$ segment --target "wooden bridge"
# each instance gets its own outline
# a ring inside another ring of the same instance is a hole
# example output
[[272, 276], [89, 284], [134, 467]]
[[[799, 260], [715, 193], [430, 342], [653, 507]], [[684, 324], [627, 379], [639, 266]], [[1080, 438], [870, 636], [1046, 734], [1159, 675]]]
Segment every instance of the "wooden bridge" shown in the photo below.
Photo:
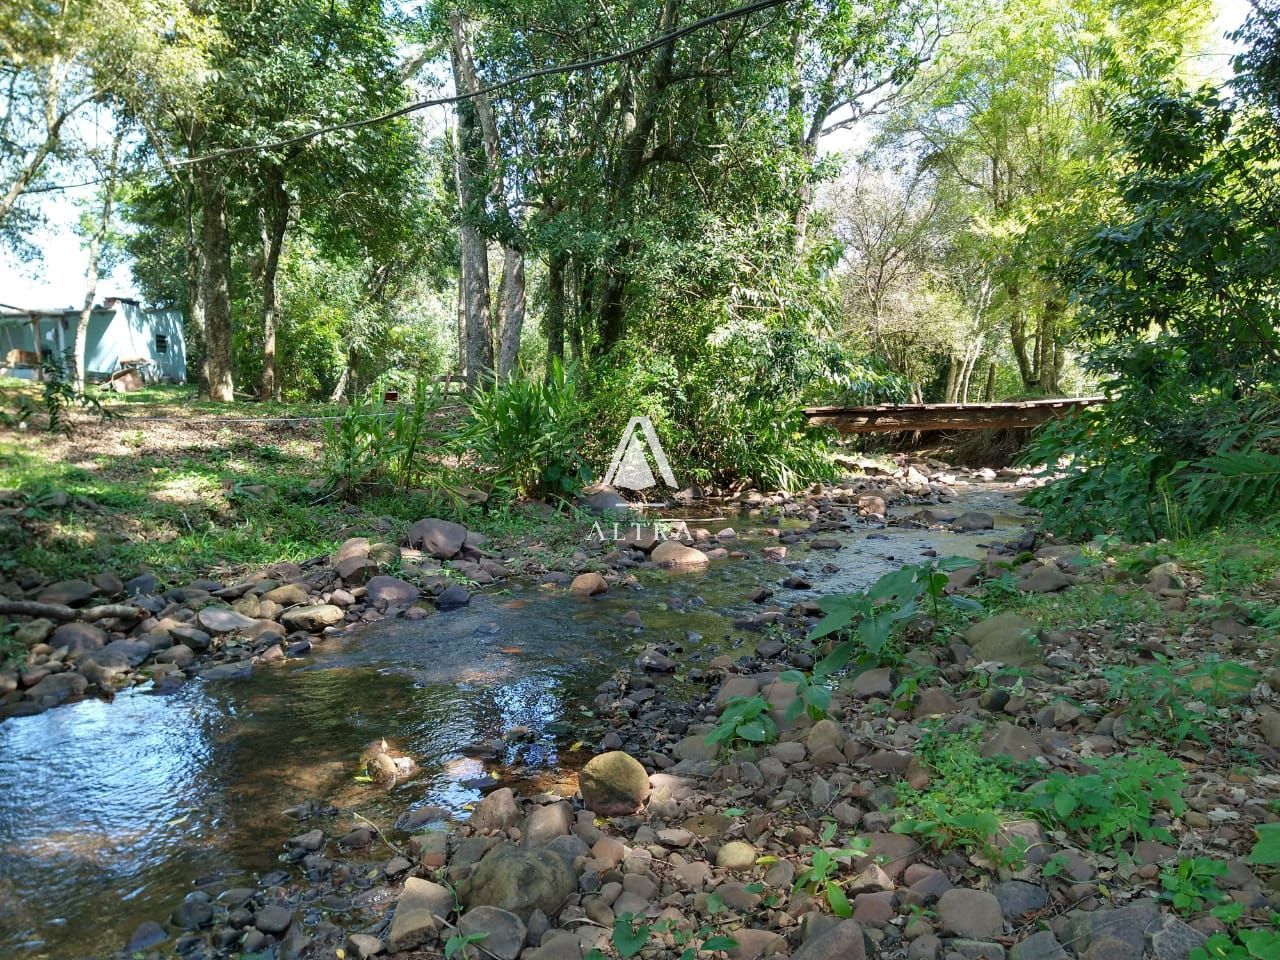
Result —
[[1085, 407], [1107, 402], [1107, 397], [1096, 396], [1082, 398], [1050, 399], [1015, 402], [960, 404], [916, 404], [857, 407], [811, 407], [803, 410], [810, 424], [832, 426], [842, 433], [870, 433], [904, 431], [950, 431], [992, 429], [1031, 428]]

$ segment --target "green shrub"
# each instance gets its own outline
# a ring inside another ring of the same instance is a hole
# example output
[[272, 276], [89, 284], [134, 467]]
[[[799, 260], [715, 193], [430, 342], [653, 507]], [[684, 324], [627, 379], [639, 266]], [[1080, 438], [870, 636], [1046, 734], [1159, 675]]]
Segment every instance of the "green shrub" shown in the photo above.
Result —
[[[1208, 710], [1218, 708], [1247, 692], [1260, 679], [1257, 673], [1241, 664], [1212, 657], [1203, 661], [1175, 660], [1156, 654], [1154, 663], [1137, 666], [1114, 665], [1104, 668], [1103, 673], [1109, 684], [1108, 700], [1119, 705], [1121, 712], [1133, 729], [1175, 745], [1189, 736], [1205, 744], [1211, 740], [1205, 726]], [[1200, 704], [1200, 710], [1191, 708], [1191, 704]]]
[[1151, 822], [1162, 809], [1176, 817], [1187, 808], [1180, 794], [1185, 784], [1185, 777], [1180, 763], [1153, 748], [1142, 748], [1128, 754], [1095, 758], [1089, 762], [1094, 772], [1073, 774], [1056, 770], [1024, 793], [1026, 806], [1050, 827], [1060, 827], [1080, 835], [1095, 849], [1117, 848], [1130, 839], [1151, 839], [1173, 844], [1177, 842], [1168, 830]]
[[1005, 856], [993, 845], [1002, 822], [1012, 815], [1021, 815], [1024, 802], [1018, 787], [1021, 775], [1008, 760], [981, 757], [975, 735], [945, 735], [931, 731], [922, 740], [917, 753], [931, 770], [930, 784], [923, 790], [914, 790], [904, 782], [898, 784], [898, 808], [904, 815], [892, 828], [894, 832], [914, 835], [942, 851], [955, 847], [967, 850], [978, 850], [992, 858]]
[[554, 360], [545, 381], [517, 376], [476, 393], [470, 402], [468, 419], [462, 433], [463, 442], [483, 466], [491, 470], [490, 483], [517, 496], [570, 498], [591, 480], [591, 471], [582, 456], [587, 410], [580, 397], [574, 373]]

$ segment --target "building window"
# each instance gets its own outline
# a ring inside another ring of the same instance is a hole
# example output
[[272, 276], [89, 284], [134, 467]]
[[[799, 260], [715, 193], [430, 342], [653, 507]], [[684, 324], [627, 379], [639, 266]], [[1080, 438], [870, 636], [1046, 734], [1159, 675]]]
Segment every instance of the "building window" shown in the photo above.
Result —
[[169, 344], [168, 337], [163, 334], [155, 334], [155, 348], [156, 352], [162, 354], [167, 353]]

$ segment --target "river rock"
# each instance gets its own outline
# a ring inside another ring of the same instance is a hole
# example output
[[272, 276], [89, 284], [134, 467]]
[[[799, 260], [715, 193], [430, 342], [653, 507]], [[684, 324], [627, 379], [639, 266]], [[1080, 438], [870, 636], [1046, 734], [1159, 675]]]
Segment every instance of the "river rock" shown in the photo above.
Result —
[[572, 593], [579, 596], [587, 597], [605, 594], [608, 590], [608, 584], [599, 573], [587, 572], [579, 575], [572, 580], [571, 589]]
[[629, 511], [630, 503], [616, 491], [610, 488], [606, 488], [594, 492], [581, 498], [580, 501], [587, 509], [596, 514], [615, 513], [623, 513]]
[[459, 584], [451, 584], [434, 597], [437, 608], [441, 610], [453, 610], [468, 605], [471, 599], [471, 594]]
[[451, 559], [460, 553], [467, 538], [468, 531], [464, 526], [450, 521], [433, 518], [428, 518], [419, 521], [411, 526], [406, 537], [408, 546], [417, 548], [437, 559]]
[[229, 607], [209, 606], [201, 609], [198, 613], [196, 618], [200, 627], [212, 634], [224, 634], [248, 628], [254, 624], [254, 619], [237, 612]]
[[1018, 589], [1023, 592], [1044, 593], [1057, 592], [1076, 583], [1078, 578], [1062, 572], [1056, 565], [1049, 564], [1040, 566], [1018, 584]]
[[475, 806], [470, 819], [471, 826], [477, 831], [503, 830], [516, 825], [521, 819], [520, 809], [513, 792], [510, 788], [500, 788], [487, 795]]
[[384, 951], [384, 944], [377, 937], [366, 934], [354, 933], [348, 935], [345, 944], [347, 956], [360, 960], [366, 960], [379, 954]]
[[486, 954], [502, 960], [515, 960], [523, 946], [526, 938], [526, 927], [521, 918], [506, 910], [491, 906], [479, 906], [470, 910], [460, 918], [458, 925], [461, 932], [465, 935], [484, 934], [483, 939], [479, 942]]
[[106, 643], [106, 632], [92, 624], [77, 622], [63, 623], [56, 628], [47, 642], [54, 648], [66, 646], [70, 655], [101, 648]]
[[1034, 624], [1024, 618], [1012, 613], [1004, 613], [972, 625], [964, 636], [973, 649], [973, 657], [981, 662], [990, 661], [1000, 662], [1009, 666], [1028, 666], [1042, 661], [1042, 652], [1038, 643], [1038, 633]]
[[13, 635], [16, 642], [28, 648], [46, 641], [55, 628], [54, 621], [42, 618], [37, 618], [18, 626]]
[[975, 532], [983, 530], [989, 530], [994, 528], [994, 519], [990, 514], [973, 511], [962, 514], [951, 524], [957, 532]]
[[124, 948], [124, 954], [131, 957], [137, 953], [144, 953], [168, 939], [168, 933], [160, 923], [152, 920], [145, 920], [137, 927]]
[[431, 889], [439, 885], [418, 878], [410, 877], [406, 881], [396, 906], [388, 936], [388, 946], [391, 952], [399, 952], [423, 945], [435, 938], [437, 926], [433, 909], [438, 901]]
[[1148, 929], [1147, 934], [1151, 954], [1155, 960], [1187, 960], [1192, 950], [1203, 945], [1207, 939], [1205, 935], [1176, 917], [1168, 915], [1162, 915], [1159, 920]]
[[526, 920], [536, 908], [549, 916], [555, 915], [564, 903], [577, 890], [577, 880], [564, 858], [548, 848], [524, 848], [502, 843], [485, 855], [471, 875], [458, 885], [458, 894], [463, 904], [470, 908], [487, 905], [507, 910]]
[[571, 833], [573, 820], [571, 807], [566, 801], [552, 803], [536, 806], [531, 810], [521, 827], [521, 843], [526, 846], [541, 846], [552, 842], [558, 837], [565, 836]]
[[318, 632], [329, 626], [333, 626], [343, 622], [346, 616], [340, 607], [331, 604], [317, 603], [297, 607], [284, 611], [279, 621], [289, 630], [299, 630], [309, 632]]
[[85, 580], [74, 579], [50, 584], [41, 590], [35, 599], [41, 603], [56, 604], [75, 607], [83, 604], [98, 592], [98, 588]]
[[792, 960], [866, 960], [866, 946], [860, 925], [855, 920], [843, 920], [807, 938], [800, 948], [792, 954]]
[[386, 603], [393, 606], [402, 606], [414, 603], [420, 598], [420, 591], [416, 586], [404, 580], [391, 576], [379, 575], [371, 578], [366, 585], [367, 596], [371, 600]]
[[608, 816], [629, 815], [638, 810], [650, 793], [649, 777], [643, 766], [633, 757], [622, 751], [611, 751], [592, 758], [579, 773], [579, 785], [585, 806], [599, 815]]
[[716, 866], [722, 869], [738, 872], [746, 872], [754, 868], [757, 857], [757, 851], [751, 844], [744, 841], [731, 841], [721, 846], [716, 857]]
[[274, 602], [283, 607], [293, 606], [307, 603], [309, 599], [309, 594], [303, 586], [295, 583], [291, 583], [274, 587], [261, 595], [260, 600]]
[[72, 671], [47, 675], [27, 691], [27, 696], [32, 700], [44, 706], [52, 706], [60, 704], [69, 699], [82, 695], [89, 685], [89, 681], [83, 676]]
[[1036, 737], [1028, 731], [1009, 722], [1005, 721], [998, 724], [990, 737], [981, 744], [980, 753], [985, 759], [1001, 756], [1009, 757], [1019, 761], [1029, 760], [1044, 754]]
[[291, 925], [293, 921], [293, 914], [285, 907], [275, 904], [270, 904], [258, 910], [255, 916], [254, 927], [266, 934], [277, 935], [284, 933]]
[[960, 887], [943, 892], [937, 903], [938, 924], [941, 930], [954, 936], [979, 940], [988, 940], [1003, 935], [1004, 919], [999, 901], [992, 893]]
[[1049, 903], [1049, 895], [1044, 889], [1034, 884], [1017, 880], [1010, 880], [997, 885], [992, 891], [999, 903], [1005, 919], [1014, 924], [1020, 923], [1023, 915], [1036, 913]]
[[1009, 953], [1009, 960], [1068, 960], [1068, 955], [1051, 931], [1046, 930], [1034, 934], [1013, 946]]
[[689, 568], [706, 566], [709, 562], [707, 554], [695, 548], [686, 545], [675, 540], [664, 540], [655, 547], [651, 554], [652, 560], [660, 566]]

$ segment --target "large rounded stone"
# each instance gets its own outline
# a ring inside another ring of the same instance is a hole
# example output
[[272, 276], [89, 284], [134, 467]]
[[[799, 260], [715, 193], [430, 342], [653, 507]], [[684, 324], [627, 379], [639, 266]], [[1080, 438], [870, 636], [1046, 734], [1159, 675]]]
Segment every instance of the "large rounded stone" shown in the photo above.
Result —
[[411, 526], [407, 534], [408, 546], [418, 548], [436, 559], [450, 559], [457, 556], [466, 540], [468, 531], [464, 526], [453, 522], [434, 518], [428, 518], [419, 521]]
[[664, 540], [655, 547], [651, 554], [651, 559], [660, 566], [669, 567], [703, 567], [709, 563], [709, 556], [702, 551], [675, 540]]
[[586, 807], [598, 814], [606, 816], [627, 815], [635, 812], [649, 795], [650, 786], [647, 772], [637, 760], [623, 751], [612, 751], [593, 757], [579, 773], [579, 785]]
[[197, 620], [201, 628], [212, 634], [223, 634], [244, 629], [253, 625], [255, 620], [228, 607], [211, 606], [202, 608], [197, 615]]
[[317, 632], [328, 626], [332, 626], [344, 621], [345, 615], [340, 607], [330, 604], [309, 604], [284, 611], [280, 619], [282, 624], [289, 630], [301, 630], [311, 632]]
[[523, 848], [503, 843], [490, 851], [480, 862], [471, 876], [460, 884], [458, 890], [462, 903], [468, 907], [493, 906], [510, 912], [526, 920], [536, 908], [549, 916], [555, 915], [566, 901], [577, 889], [577, 879], [563, 857], [548, 848]]
[[526, 934], [526, 926], [518, 916], [506, 910], [491, 906], [480, 906], [470, 910], [460, 918], [458, 926], [463, 935], [483, 935], [481, 942], [485, 953], [501, 960], [515, 960], [524, 945]]
[[367, 597], [374, 601], [384, 601], [390, 605], [399, 606], [415, 603], [420, 597], [420, 592], [416, 586], [401, 579], [389, 576], [379, 575], [371, 578], [366, 585]]
[[973, 625], [966, 633], [966, 639], [973, 649], [973, 656], [980, 661], [995, 661], [1011, 666], [1028, 666], [1042, 661], [1042, 653], [1038, 643], [1038, 631], [1033, 623], [1015, 614], [1006, 613], [988, 619]]
[[55, 649], [66, 646], [70, 655], [101, 648], [106, 643], [106, 632], [92, 624], [77, 622], [69, 622], [61, 625], [56, 628], [47, 642]]
[[574, 577], [570, 590], [577, 596], [596, 596], [608, 592], [608, 584], [599, 573], [587, 572]]
[[993, 894], [982, 891], [957, 887], [943, 893], [939, 899], [937, 907], [939, 926], [943, 932], [955, 936], [980, 940], [989, 940], [1004, 935], [1004, 919], [1000, 902]]
[[863, 933], [858, 923], [853, 920], [844, 920], [807, 938], [800, 948], [792, 955], [792, 960], [866, 960], [866, 948]]

